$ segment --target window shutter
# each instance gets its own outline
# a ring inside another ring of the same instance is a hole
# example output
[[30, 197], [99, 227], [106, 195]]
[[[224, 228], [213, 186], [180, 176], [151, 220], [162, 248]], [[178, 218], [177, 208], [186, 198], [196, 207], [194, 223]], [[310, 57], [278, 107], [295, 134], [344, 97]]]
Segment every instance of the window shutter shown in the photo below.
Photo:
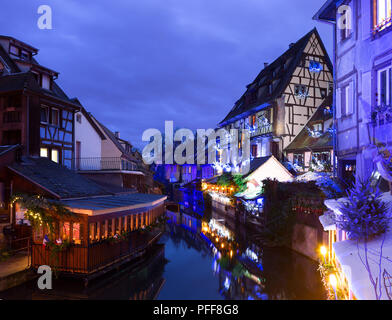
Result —
[[340, 88], [338, 88], [336, 94], [336, 118], [339, 119], [341, 118], [342, 102], [342, 93], [341, 95], [342, 89]]
[[349, 85], [348, 94], [348, 114], [350, 115], [354, 113], [354, 106], [355, 96], [354, 83], [352, 80]]

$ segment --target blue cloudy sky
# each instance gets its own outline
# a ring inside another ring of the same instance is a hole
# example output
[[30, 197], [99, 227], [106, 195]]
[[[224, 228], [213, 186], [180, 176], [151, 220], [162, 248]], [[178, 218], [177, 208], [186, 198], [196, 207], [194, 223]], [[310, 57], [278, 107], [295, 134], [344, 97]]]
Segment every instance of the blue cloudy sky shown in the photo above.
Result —
[[[322, 37], [329, 52], [332, 51], [332, 27], [311, 20], [314, 13], [321, 7], [325, 0], [115, 0], [12, 0], [2, 4], [0, 23], [0, 34], [12, 36], [41, 49], [37, 58], [41, 64], [60, 72], [58, 82], [69, 97], [78, 97], [84, 106], [111, 129], [120, 131], [122, 136], [140, 148], [142, 132], [148, 128], [163, 128], [164, 120], [173, 120], [175, 127], [195, 128], [213, 128], [222, 120], [245, 89], [263, 67], [264, 62], [271, 62], [288, 48], [289, 43], [294, 42], [316, 26]], [[38, 7], [43, 4], [50, 5], [53, 11], [53, 30], [41, 30], [37, 27]]]

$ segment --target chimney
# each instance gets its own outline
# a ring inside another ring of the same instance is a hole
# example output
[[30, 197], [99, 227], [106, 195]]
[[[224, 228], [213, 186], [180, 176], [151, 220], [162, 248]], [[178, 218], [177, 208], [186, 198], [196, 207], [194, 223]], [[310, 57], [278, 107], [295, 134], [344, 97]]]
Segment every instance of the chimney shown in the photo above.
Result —
[[269, 63], [267, 62], [264, 63], [264, 68], [268, 67]]
[[120, 138], [120, 132], [118, 131], [115, 132], [115, 137], [118, 138]]

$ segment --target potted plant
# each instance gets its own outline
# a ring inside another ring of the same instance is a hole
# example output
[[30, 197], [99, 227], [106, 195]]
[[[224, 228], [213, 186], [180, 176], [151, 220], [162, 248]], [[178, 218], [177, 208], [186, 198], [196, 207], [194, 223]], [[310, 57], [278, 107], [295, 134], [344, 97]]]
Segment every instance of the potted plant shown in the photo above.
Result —
[[391, 194], [392, 194], [392, 157], [391, 153], [388, 149], [384, 148], [379, 148], [378, 151], [378, 155], [374, 158], [374, 162], [376, 165], [377, 169], [381, 176], [384, 180], [388, 181]]

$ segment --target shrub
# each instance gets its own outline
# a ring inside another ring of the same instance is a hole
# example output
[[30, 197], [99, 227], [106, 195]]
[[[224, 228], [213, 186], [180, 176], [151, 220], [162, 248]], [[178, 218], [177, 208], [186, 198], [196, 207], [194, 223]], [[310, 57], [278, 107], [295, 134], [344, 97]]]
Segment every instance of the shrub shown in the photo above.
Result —
[[389, 208], [381, 199], [381, 194], [378, 188], [371, 186], [371, 181], [370, 179], [364, 182], [358, 182], [357, 184], [347, 191], [348, 201], [340, 208], [342, 215], [337, 217], [337, 221], [336, 222], [339, 228], [345, 231], [350, 239], [355, 240], [367, 240], [384, 233], [388, 230], [390, 217]]

